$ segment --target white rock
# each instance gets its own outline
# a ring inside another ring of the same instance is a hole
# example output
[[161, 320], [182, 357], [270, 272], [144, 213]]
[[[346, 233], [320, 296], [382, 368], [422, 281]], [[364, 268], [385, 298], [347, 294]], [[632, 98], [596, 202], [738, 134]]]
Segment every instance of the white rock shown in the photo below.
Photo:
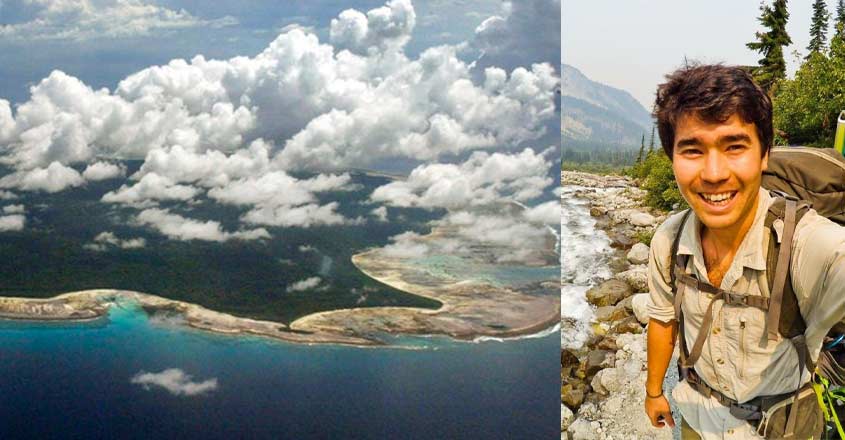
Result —
[[561, 403], [561, 432], [566, 431], [572, 423], [574, 416], [572, 412], [568, 407]]
[[623, 384], [620, 380], [619, 374], [619, 370], [615, 368], [611, 369], [607, 369], [600, 371], [603, 373], [599, 379], [601, 386], [607, 394], [611, 394], [619, 391], [623, 389]]
[[632, 307], [635, 315], [640, 323], [647, 324], [649, 320], [649, 316], [647, 308], [647, 305], [649, 301], [649, 294], [645, 293], [635, 294], [632, 298]]
[[597, 434], [592, 427], [590, 422], [586, 420], [582, 419], [576, 419], [570, 426], [568, 430], [573, 440], [594, 440]]
[[633, 264], [645, 264], [648, 262], [650, 250], [649, 246], [643, 243], [636, 243], [627, 254], [627, 260]]
[[608, 369], [604, 369], [599, 371], [593, 378], [591, 382], [591, 386], [594, 392], [605, 396], [609, 394], [608, 390], [603, 386], [602, 377], [608, 371], [614, 371], [610, 368]]
[[646, 265], [636, 265], [627, 270], [616, 274], [615, 278], [626, 282], [631, 287], [634, 292], [648, 292], [648, 286], [647, 280], [648, 276], [648, 270]]
[[630, 223], [635, 226], [653, 226], [656, 220], [655, 217], [650, 214], [643, 212], [637, 212], [630, 215], [629, 220]]

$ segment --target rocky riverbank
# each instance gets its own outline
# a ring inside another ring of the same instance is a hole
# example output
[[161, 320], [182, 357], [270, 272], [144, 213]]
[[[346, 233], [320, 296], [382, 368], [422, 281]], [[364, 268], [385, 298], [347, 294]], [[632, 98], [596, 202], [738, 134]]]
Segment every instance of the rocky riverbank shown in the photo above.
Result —
[[647, 294], [647, 266], [649, 251], [648, 242], [657, 226], [665, 220], [667, 214], [647, 209], [644, 204], [645, 192], [637, 187], [635, 182], [625, 177], [596, 175], [569, 171], [562, 173], [562, 184], [578, 186], [575, 196], [589, 201], [591, 215], [596, 221], [596, 227], [607, 234], [615, 251], [610, 263], [614, 276], [597, 284], [586, 292], [587, 301], [595, 308], [591, 326], [594, 333], [582, 347], [563, 349], [561, 353], [561, 439], [672, 439], [672, 430], [652, 428], [642, 409], [646, 371], [646, 344], [645, 325], [648, 321], [646, 308]]

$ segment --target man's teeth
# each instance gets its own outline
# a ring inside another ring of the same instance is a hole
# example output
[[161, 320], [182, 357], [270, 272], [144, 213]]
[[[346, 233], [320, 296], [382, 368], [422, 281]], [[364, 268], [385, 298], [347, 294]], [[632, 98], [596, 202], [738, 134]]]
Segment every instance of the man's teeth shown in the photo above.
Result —
[[714, 194], [704, 193], [700, 193], [703, 198], [709, 202], [713, 203], [717, 203], [722, 202], [728, 200], [734, 196], [735, 192], [727, 192], [723, 193]]

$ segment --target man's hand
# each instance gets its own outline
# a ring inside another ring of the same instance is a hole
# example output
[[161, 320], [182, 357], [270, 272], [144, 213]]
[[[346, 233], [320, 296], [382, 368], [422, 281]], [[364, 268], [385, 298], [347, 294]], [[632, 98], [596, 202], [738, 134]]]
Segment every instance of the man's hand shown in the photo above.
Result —
[[660, 428], [665, 426], [674, 427], [675, 425], [668, 401], [664, 395], [660, 395], [659, 397], [646, 397], [645, 402], [645, 411], [653, 426]]

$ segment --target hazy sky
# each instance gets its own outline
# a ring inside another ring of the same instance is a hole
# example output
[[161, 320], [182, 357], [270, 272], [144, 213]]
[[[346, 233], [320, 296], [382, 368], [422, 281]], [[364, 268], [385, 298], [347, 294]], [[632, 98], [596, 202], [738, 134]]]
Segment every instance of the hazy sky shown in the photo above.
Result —
[[[684, 59], [747, 65], [756, 64], [761, 55], [746, 48], [745, 43], [752, 41], [756, 31], [762, 30], [757, 19], [760, 14], [758, 1], [715, 0], [704, 2], [668, 0], [564, 0], [562, 7], [562, 62], [576, 67], [593, 80], [629, 91], [649, 110], [653, 102], [655, 89], [665, 74], [682, 64]], [[805, 55], [809, 40], [809, 29], [813, 3], [809, 0], [793, 1], [788, 3], [790, 15], [787, 30], [794, 44], [784, 51], [791, 75], [797, 67], [792, 51], [797, 50]], [[835, 0], [828, 0], [828, 11], [835, 12]]]

